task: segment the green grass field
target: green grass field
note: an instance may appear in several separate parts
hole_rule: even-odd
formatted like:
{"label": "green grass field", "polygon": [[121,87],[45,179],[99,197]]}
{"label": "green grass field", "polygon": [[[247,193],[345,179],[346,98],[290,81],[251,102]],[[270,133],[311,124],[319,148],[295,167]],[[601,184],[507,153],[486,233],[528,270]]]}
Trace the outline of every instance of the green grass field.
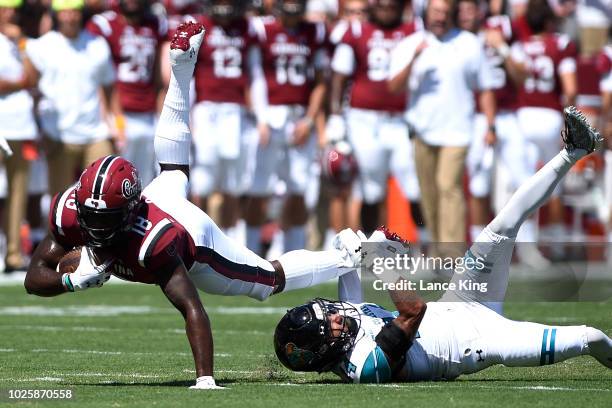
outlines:
{"label": "green grass field", "polygon": [[[612,372],[587,357],[543,368],[515,369],[496,367],[450,382],[407,384],[391,384],[383,386],[340,384],[333,375],[294,374],[280,366],[273,356],[272,335],[275,324],[285,309],[317,295],[336,297],[333,285],[281,295],[262,303],[246,298],[201,295],[211,319],[214,333],[216,379],[228,389],[216,391],[194,391],[186,388],[194,381],[194,368],[181,317],[165,299],[157,287],[142,285],[108,285],[101,289],[49,299],[28,296],[20,285],[0,287],[0,405],[8,403],[7,389],[72,389],[76,398],[71,402],[33,401],[21,402],[18,406],[100,406],[111,407],[190,406],[289,407],[300,406],[317,407],[460,406],[549,406],[612,407]],[[508,317],[557,324],[590,324],[612,334],[612,303],[548,303],[544,304],[509,304],[506,309]]]}

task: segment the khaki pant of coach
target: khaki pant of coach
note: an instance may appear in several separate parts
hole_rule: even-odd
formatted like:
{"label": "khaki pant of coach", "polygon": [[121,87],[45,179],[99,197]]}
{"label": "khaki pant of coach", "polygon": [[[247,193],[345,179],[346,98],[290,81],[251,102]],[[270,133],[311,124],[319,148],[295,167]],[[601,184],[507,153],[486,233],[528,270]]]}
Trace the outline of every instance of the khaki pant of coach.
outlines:
{"label": "khaki pant of coach", "polygon": [[75,182],[77,177],[83,169],[99,158],[113,153],[113,147],[110,139],[106,139],[87,144],[69,144],[56,141],[50,141],[47,151],[47,159],[49,171],[49,193],[53,195],[64,190],[69,186]]}
{"label": "khaki pant of coach", "polygon": [[22,152],[24,141],[8,141],[9,145],[14,153],[11,157],[7,157],[5,160],[7,183],[7,194],[6,207],[4,217],[4,223],[7,240],[7,245],[6,264],[7,268],[21,268],[25,265],[21,252],[21,243],[20,234],[21,224],[25,216],[27,201],[28,189],[30,170],[30,162],[24,158]]}
{"label": "khaki pant of coach", "polygon": [[445,146],[436,146],[428,145],[419,138],[415,138],[415,157],[417,174],[421,191],[421,204],[425,219],[426,225],[431,234],[432,242],[460,243],[465,241],[466,231],[466,207],[465,198],[462,186],[467,147]]}

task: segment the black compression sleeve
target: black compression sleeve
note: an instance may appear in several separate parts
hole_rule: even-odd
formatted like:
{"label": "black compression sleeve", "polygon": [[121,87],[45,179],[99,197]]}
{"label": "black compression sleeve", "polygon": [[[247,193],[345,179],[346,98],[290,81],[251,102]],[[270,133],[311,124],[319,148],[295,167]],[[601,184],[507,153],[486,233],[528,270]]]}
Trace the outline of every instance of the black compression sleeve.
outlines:
{"label": "black compression sleeve", "polygon": [[388,322],[381,330],[376,337],[375,340],[378,345],[392,361],[392,363],[398,363],[404,360],[406,353],[413,343],[399,327],[392,322]]}

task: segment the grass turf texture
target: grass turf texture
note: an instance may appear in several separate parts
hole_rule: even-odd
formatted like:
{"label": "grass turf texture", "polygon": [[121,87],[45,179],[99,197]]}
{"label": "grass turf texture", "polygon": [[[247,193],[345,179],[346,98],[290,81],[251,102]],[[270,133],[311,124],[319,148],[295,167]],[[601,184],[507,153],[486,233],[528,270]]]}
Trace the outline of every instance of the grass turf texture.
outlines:
{"label": "grass turf texture", "polygon": [[[8,403],[7,389],[71,389],[75,396],[74,402],[32,401],[20,402],[18,406],[111,406],[115,407],[186,406],[288,407],[301,406],[406,406],[552,406],[612,407],[612,372],[588,357],[540,368],[514,368],[496,367],[450,382],[384,385],[348,385],[339,383],[334,375],[294,374],[280,366],[274,357],[272,345],[273,329],[284,308],[299,304],[315,296],[335,297],[335,287],[331,285],[276,296],[262,303],[247,298],[201,295],[212,322],[215,344],[216,380],[229,389],[216,391],[194,391],[186,388],[194,382],[195,372],[182,318],[165,299],[157,287],[142,285],[109,285],[101,289],[47,299],[26,295],[21,286],[0,287],[0,392],[0,405]],[[612,303],[524,303],[507,305],[506,312],[510,318],[565,325],[590,324],[612,334]],[[96,311],[124,306],[133,307],[115,316],[93,315]],[[260,310],[266,314],[246,313],[237,308]],[[86,316],[73,315],[78,310],[88,312]]]}

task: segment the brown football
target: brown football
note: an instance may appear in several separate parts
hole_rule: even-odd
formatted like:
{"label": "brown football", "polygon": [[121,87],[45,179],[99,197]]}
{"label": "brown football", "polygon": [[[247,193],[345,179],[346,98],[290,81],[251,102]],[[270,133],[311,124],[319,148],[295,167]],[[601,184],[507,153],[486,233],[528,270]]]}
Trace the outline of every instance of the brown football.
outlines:
{"label": "brown football", "polygon": [[82,247],[78,246],[66,253],[60,260],[57,268],[58,272],[62,274],[67,273],[69,274],[74,272],[77,268],[80,262],[81,253]]}
{"label": "brown football", "polygon": [[[62,274],[67,273],[69,274],[74,272],[77,268],[80,262],[82,246],[78,246],[66,253],[60,260],[57,268],[58,272]],[[94,252],[94,260],[97,265],[101,264],[104,260],[109,258],[109,254],[101,254],[97,252]]]}

